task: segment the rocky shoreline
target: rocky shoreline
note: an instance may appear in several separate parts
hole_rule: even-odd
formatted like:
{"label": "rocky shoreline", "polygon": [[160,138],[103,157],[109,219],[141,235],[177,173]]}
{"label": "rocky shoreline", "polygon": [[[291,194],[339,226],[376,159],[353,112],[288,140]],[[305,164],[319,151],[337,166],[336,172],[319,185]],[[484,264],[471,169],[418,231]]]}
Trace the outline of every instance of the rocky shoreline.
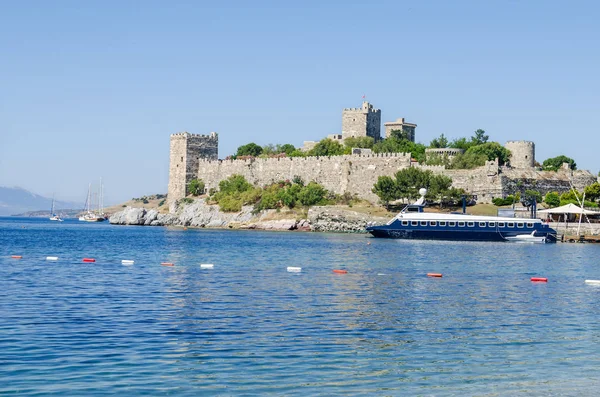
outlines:
{"label": "rocky shoreline", "polygon": [[297,214],[267,210],[253,213],[253,206],[244,206],[240,212],[234,213],[220,212],[218,205],[207,204],[204,199],[196,199],[193,203],[176,206],[173,213],[163,214],[154,209],[148,210],[144,208],[128,207],[112,215],[109,220],[110,224],[123,225],[193,227],[202,228],[221,228],[290,231],[288,230],[328,232],[364,233],[367,226],[373,224],[384,224],[388,219],[354,211],[344,207],[334,206],[310,207],[306,219],[297,219]]}

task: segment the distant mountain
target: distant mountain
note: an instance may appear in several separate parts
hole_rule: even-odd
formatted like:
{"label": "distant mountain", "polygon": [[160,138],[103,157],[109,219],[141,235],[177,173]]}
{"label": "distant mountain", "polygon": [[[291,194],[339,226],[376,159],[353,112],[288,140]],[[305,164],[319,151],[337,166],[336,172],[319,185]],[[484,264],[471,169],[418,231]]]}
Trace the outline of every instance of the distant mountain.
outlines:
{"label": "distant mountain", "polygon": [[[4,187],[0,186],[0,216],[7,216],[24,213],[30,211],[47,211],[49,214],[52,204],[52,198],[45,197],[31,192],[19,187]],[[62,209],[75,209],[83,207],[83,203],[79,203],[55,200],[55,212],[60,213]]]}

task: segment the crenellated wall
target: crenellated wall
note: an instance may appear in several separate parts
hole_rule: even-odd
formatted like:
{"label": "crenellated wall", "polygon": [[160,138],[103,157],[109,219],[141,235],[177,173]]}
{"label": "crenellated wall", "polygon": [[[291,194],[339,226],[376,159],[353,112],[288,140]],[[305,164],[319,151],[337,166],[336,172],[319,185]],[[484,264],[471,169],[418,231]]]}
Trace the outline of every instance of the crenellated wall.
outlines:
{"label": "crenellated wall", "polygon": [[313,181],[321,184],[327,189],[339,194],[346,192],[355,193],[361,197],[374,202],[378,200],[377,196],[370,191],[380,175],[393,175],[400,169],[410,167],[410,154],[398,153],[386,154],[352,155],[321,157],[261,158],[242,160],[221,160],[215,161],[199,160],[198,177],[203,179],[207,188],[218,188],[218,183],[232,175],[237,174],[242,175],[250,182],[260,187],[277,181],[291,179],[299,175],[306,183]]}

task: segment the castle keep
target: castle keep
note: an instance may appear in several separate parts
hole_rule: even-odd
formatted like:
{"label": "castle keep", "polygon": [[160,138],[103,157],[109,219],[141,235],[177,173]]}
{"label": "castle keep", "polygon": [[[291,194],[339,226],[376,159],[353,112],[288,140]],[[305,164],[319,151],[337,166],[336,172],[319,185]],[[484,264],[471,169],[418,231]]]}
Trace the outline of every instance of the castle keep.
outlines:
{"label": "castle keep", "polygon": [[[300,176],[305,182],[314,181],[337,194],[350,193],[375,203],[379,199],[371,190],[379,176],[393,176],[398,170],[409,167],[418,167],[451,177],[453,181],[453,186],[477,195],[479,203],[490,203],[493,198],[505,196],[529,189],[537,190],[544,194],[551,191],[565,192],[569,190],[572,182],[575,188],[581,189],[597,180],[589,171],[562,169],[557,172],[541,171],[535,168],[535,144],[528,141],[510,141],[504,146],[511,151],[511,166],[499,166],[497,161],[489,161],[484,166],[470,170],[453,170],[440,166],[420,165],[412,162],[410,153],[357,154],[326,157],[257,158],[240,160],[218,160],[218,135],[214,132],[208,135],[196,135],[185,132],[171,135],[168,197],[170,205],[187,195],[187,186],[192,179],[199,178],[203,180],[207,191],[212,188],[218,189],[219,182],[235,174],[243,175],[250,183],[260,186]],[[342,134],[334,136],[341,141],[349,137],[371,136],[376,140],[380,139],[381,111],[365,101],[362,108],[344,109],[342,116]],[[399,122],[407,127],[413,141],[416,124],[405,123],[403,118],[392,124]],[[455,155],[454,149],[444,149],[448,155]]]}

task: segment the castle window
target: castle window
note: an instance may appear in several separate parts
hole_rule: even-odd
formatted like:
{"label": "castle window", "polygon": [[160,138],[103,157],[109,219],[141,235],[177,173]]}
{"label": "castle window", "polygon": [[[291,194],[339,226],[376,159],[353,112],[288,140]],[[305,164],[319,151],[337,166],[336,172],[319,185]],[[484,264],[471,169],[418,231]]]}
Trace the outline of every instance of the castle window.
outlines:
{"label": "castle window", "polygon": [[183,162],[183,155],[181,158],[181,162]]}

